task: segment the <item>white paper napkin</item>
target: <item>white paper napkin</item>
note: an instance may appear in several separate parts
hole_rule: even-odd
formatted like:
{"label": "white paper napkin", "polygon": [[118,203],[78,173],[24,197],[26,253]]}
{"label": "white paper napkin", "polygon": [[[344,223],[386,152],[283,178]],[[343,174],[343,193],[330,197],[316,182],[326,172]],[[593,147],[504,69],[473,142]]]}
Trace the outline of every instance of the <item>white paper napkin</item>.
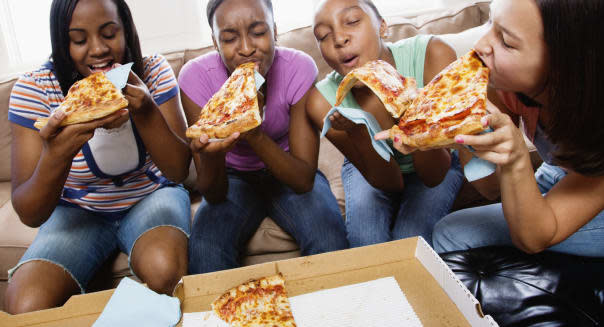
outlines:
{"label": "white paper napkin", "polygon": [[105,74],[108,79],[114,84],[116,88],[120,90],[126,86],[127,82],[133,63],[129,63],[122,65],[113,69],[109,71]]}
{"label": "white paper napkin", "polygon": [[[496,165],[493,163],[480,158],[474,156],[464,167],[464,174],[467,180],[470,182],[483,178],[492,174],[496,171]],[[489,128],[480,134],[488,133],[494,131],[490,128]],[[470,152],[474,152],[474,149],[470,146],[465,146]]]}
{"label": "white paper napkin", "polygon": [[[420,327],[422,324],[394,278],[389,277],[368,282],[341,287],[293,297],[289,299],[297,326],[302,327],[370,327],[399,326]],[[211,312],[204,312],[200,313],[184,313],[183,318],[183,327],[228,327],[228,325],[220,320]]]}

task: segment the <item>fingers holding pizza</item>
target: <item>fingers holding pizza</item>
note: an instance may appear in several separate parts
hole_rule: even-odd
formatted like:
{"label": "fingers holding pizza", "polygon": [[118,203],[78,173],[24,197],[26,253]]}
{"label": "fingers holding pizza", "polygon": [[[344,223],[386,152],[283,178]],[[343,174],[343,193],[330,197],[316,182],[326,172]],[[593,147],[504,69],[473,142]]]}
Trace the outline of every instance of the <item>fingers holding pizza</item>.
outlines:
{"label": "fingers holding pizza", "polygon": [[153,100],[150,94],[149,90],[144,82],[131,70],[128,77],[128,82],[122,91],[125,97],[129,103],[128,107],[134,115],[142,112],[151,107],[148,105],[151,104]]}
{"label": "fingers holding pizza", "polygon": [[[410,154],[418,150],[419,149],[408,145],[405,145],[400,137],[396,135],[395,134],[392,138],[394,148],[398,151],[405,155]],[[374,139],[377,140],[386,140],[391,138],[391,134],[390,130],[385,130],[375,134]]]}
{"label": "fingers holding pizza", "polygon": [[198,138],[194,138],[190,143],[190,148],[193,153],[201,153],[210,155],[215,154],[225,154],[233,148],[237,142],[241,137],[240,132],[235,132],[226,138],[218,141],[212,141],[207,134],[203,134]]}
{"label": "fingers holding pizza", "polygon": [[491,127],[492,132],[476,135],[456,135],[455,140],[456,144],[461,144],[471,146],[474,150],[473,154],[478,157],[504,167],[510,166],[519,163],[523,163],[522,159],[527,159],[529,155],[528,149],[524,140],[522,133],[512,120],[509,115],[502,113],[496,106],[489,102],[487,104],[489,114],[482,118],[481,123],[486,127]]}
{"label": "fingers holding pizza", "polygon": [[43,141],[43,147],[58,157],[68,160],[72,160],[75,155],[79,152],[83,145],[93,137],[95,129],[107,126],[121,119],[127,118],[128,113],[128,109],[122,109],[105,117],[82,123],[71,124],[67,126],[62,126],[63,120],[67,117],[66,113],[61,110],[56,111],[48,120],[48,121],[41,129],[39,134]]}

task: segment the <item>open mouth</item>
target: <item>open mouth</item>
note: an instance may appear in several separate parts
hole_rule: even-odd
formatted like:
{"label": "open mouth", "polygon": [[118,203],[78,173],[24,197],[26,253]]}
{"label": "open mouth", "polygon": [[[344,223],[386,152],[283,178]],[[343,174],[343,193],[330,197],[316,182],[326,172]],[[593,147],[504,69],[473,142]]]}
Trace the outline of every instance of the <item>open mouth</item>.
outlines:
{"label": "open mouth", "polygon": [[106,62],[90,65],[88,65],[89,68],[92,73],[101,72],[106,72],[112,69],[113,61],[111,60]]}
{"label": "open mouth", "polygon": [[355,67],[358,62],[359,56],[355,55],[350,55],[345,57],[344,57],[342,61],[342,64],[347,67]]}

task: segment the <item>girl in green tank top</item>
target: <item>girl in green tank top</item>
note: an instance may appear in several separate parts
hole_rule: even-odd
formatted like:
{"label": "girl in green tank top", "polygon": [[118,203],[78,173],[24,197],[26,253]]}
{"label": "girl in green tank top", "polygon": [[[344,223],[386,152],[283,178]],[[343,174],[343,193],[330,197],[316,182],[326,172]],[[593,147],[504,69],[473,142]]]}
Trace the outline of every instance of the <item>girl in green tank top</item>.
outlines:
{"label": "girl in green tank top", "polygon": [[[422,235],[430,244],[432,228],[435,222],[448,213],[462,182],[463,176],[459,168],[457,157],[442,149],[413,153],[407,156],[394,151],[396,155],[388,161],[383,160],[372,147],[370,136],[364,125],[356,125],[336,112],[330,118],[332,127],[325,136],[347,157],[341,173],[346,196],[346,215],[349,240],[352,247],[388,241],[409,236]],[[317,129],[321,129],[325,115],[333,106],[338,85],[347,73],[369,61],[380,59],[389,63],[403,76],[415,78],[420,88],[456,58],[454,51],[442,41],[429,35],[421,35],[391,43],[385,42],[388,26],[373,3],[368,0],[325,0],[320,3],[315,12],[313,31],[324,59],[334,70],[316,85],[309,95],[307,103],[307,115]],[[397,121],[387,112],[379,98],[367,87],[359,82],[346,97],[341,106],[365,110],[373,115],[383,129],[390,129]]]}

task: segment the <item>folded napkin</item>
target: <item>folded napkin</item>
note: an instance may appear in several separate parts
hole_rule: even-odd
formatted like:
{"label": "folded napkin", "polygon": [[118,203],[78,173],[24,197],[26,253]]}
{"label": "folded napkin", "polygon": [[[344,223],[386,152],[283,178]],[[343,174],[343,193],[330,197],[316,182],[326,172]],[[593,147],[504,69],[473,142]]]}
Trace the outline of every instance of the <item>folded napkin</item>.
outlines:
{"label": "folded napkin", "polygon": [[122,65],[113,69],[109,71],[105,74],[108,79],[113,83],[116,88],[120,90],[126,86],[131,68],[133,65],[133,63],[128,63],[123,65]]}
{"label": "folded napkin", "polygon": [[338,111],[343,116],[347,118],[356,124],[363,124],[366,126],[371,138],[372,144],[375,150],[384,160],[389,161],[390,157],[393,153],[391,148],[388,145],[385,140],[375,140],[374,137],[381,129],[380,125],[372,114],[361,109],[350,108],[334,107],[326,114],[323,125],[323,129],[321,133],[321,137],[325,136],[327,132],[331,127],[331,122],[329,118],[334,112]]}
{"label": "folded napkin", "polygon": [[92,327],[117,327],[121,326],[170,327],[176,326],[180,319],[181,313],[179,299],[164,295],[160,295],[140,284],[126,277],[120,283],[99,317]]}
{"label": "folded napkin", "polygon": [[[496,165],[493,163],[480,158],[474,156],[464,167],[464,174],[467,180],[470,182],[483,178],[490,175],[494,173],[496,169]],[[490,127],[482,133],[480,134],[488,133],[493,131]],[[475,151],[470,145],[465,147],[471,152]]]}

